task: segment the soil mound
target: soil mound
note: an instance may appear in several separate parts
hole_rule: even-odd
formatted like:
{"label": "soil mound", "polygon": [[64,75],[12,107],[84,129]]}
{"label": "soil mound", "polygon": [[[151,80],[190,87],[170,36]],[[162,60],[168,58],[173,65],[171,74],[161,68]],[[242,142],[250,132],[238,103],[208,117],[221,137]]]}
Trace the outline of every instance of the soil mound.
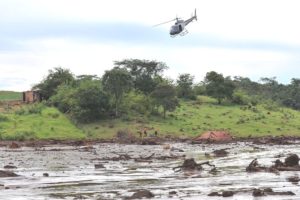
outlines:
{"label": "soil mound", "polygon": [[221,141],[230,141],[234,138],[230,135],[231,134],[225,131],[208,131],[206,132],[205,132],[199,136],[193,139],[193,141],[218,141],[216,142]]}

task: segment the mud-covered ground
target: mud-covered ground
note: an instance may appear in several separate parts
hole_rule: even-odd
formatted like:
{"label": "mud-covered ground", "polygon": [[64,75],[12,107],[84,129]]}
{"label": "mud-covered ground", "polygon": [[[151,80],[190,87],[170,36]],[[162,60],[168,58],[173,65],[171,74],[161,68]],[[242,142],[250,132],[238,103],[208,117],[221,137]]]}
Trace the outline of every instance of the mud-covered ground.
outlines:
{"label": "mud-covered ground", "polygon": [[[16,149],[12,149],[5,147],[0,147],[0,168],[8,165],[18,167],[10,170],[21,176],[6,178],[0,178],[0,199],[35,199],[125,199],[138,190],[146,189],[154,193],[154,199],[258,199],[252,196],[253,189],[271,188],[276,192],[292,191],[295,195],[276,195],[259,197],[259,199],[300,199],[299,171],[294,171],[275,173],[260,172],[254,173],[247,173],[245,169],[253,159],[257,158],[261,165],[271,166],[273,161],[279,158],[283,160],[288,154],[293,153],[300,155],[300,148],[299,144],[287,145],[255,145],[251,143],[237,142],[230,144],[193,144],[179,143],[167,145],[136,145],[114,144],[97,144],[90,146],[68,146],[52,145],[44,147],[24,147]],[[208,161],[216,166],[217,171],[210,172],[210,166],[205,166],[203,171],[174,171],[173,168],[182,165],[184,157],[193,158],[199,163]],[[233,191],[235,195],[231,197],[207,196],[213,192],[221,192],[224,191]],[[226,149],[228,156],[216,157],[212,152],[219,149]]]}

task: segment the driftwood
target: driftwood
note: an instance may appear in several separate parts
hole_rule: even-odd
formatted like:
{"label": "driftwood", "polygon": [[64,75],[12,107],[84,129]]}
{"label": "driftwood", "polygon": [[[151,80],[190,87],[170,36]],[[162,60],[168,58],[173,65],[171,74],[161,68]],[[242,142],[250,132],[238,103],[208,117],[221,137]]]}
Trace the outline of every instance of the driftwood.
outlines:
{"label": "driftwood", "polygon": [[208,161],[201,163],[196,163],[194,159],[192,158],[190,159],[186,159],[182,165],[180,166],[175,167],[172,169],[176,172],[187,170],[203,170],[203,165],[207,165],[211,167],[214,167],[210,170],[211,172],[216,171],[216,169],[215,165],[209,163],[209,161]]}
{"label": "driftwood", "polygon": [[153,158],[153,156],[156,154],[154,153],[149,156],[145,157],[140,156],[139,158],[134,158],[134,161],[137,162],[143,162],[148,161]]}
{"label": "driftwood", "polygon": [[252,193],[252,196],[257,197],[271,195],[282,195],[286,196],[290,195],[294,195],[296,194],[290,191],[276,192],[274,192],[271,188],[267,188],[265,189],[254,189]]}
{"label": "driftwood", "polygon": [[278,173],[278,170],[273,166],[269,167],[261,166],[258,164],[257,158],[256,158],[252,161],[251,162],[246,169],[247,172],[267,172]]}
{"label": "driftwood", "polygon": [[246,169],[247,172],[268,172],[279,173],[279,171],[300,171],[299,158],[296,154],[292,154],[286,158],[284,162],[280,161],[279,159],[275,160],[275,164],[270,167],[268,167],[260,166],[256,158],[250,163]]}

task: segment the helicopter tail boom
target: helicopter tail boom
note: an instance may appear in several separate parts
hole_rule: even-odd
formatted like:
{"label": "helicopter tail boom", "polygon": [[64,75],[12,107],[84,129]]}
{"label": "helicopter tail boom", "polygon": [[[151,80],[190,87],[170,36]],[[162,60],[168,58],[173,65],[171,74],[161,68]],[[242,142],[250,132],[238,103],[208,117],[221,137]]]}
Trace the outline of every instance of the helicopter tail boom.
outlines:
{"label": "helicopter tail boom", "polygon": [[195,12],[193,16],[185,21],[185,25],[187,25],[195,19],[197,21],[196,9],[195,8]]}

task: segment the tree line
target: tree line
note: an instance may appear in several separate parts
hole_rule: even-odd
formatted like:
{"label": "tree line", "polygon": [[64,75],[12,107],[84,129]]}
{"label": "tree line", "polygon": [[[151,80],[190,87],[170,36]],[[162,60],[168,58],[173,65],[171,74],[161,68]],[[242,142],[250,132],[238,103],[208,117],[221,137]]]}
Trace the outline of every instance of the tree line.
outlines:
{"label": "tree line", "polygon": [[198,95],[206,95],[217,99],[218,104],[222,104],[224,101],[236,104],[246,105],[250,104],[254,105],[262,101],[271,101],[289,107],[296,109],[300,109],[300,79],[292,79],[291,83],[286,85],[278,83],[275,78],[263,78],[258,82],[251,81],[249,78],[241,77],[225,77],[221,74],[214,71],[208,72],[202,82],[195,83],[193,75],[187,73],[179,75],[176,80],[172,80],[165,77],[163,73],[169,67],[164,63],[151,60],[127,59],[114,62],[114,67],[110,70],[105,71],[102,77],[94,75],[83,75],[75,76],[70,70],[59,67],[49,71],[47,76],[39,83],[32,88],[39,91],[41,96],[48,104],[56,107],[62,112],[66,113],[73,119],[79,122],[90,122],[96,120],[123,117],[129,113],[134,112],[144,115],[161,115],[165,118],[167,112],[173,112],[179,105],[179,99],[196,100]]}

